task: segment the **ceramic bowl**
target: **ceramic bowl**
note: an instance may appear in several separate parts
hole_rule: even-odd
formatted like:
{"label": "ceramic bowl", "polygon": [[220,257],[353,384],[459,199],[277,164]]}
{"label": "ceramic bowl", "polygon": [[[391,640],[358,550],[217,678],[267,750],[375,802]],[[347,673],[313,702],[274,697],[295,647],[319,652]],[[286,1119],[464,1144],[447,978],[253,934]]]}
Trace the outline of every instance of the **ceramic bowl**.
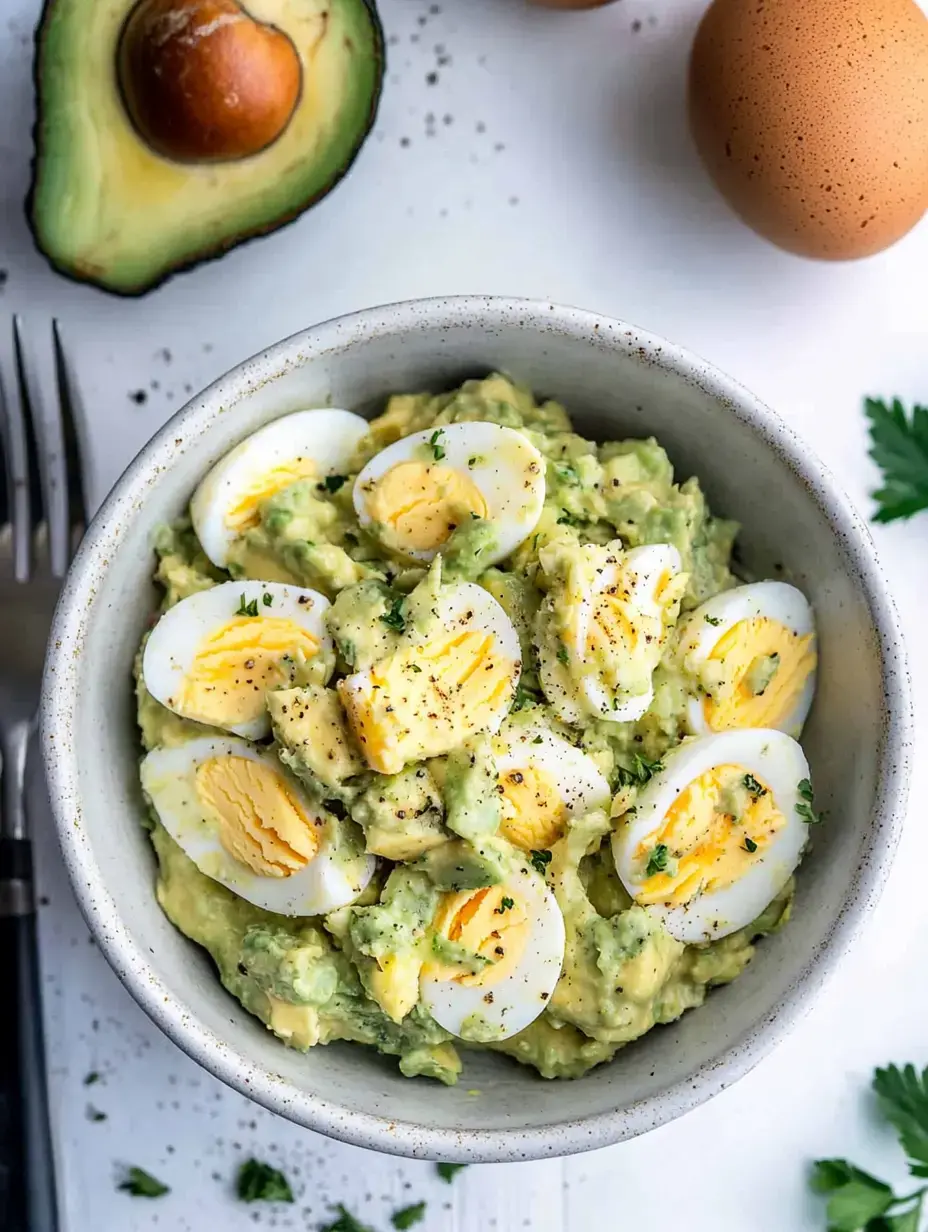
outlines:
{"label": "ceramic bowl", "polygon": [[[793,431],[747,391],[700,359],[626,324],[544,302],[463,297],[417,301],[366,311],[307,329],[244,363],[190,401],[141,452],[116,485],[86,535],[64,589],[53,629],[43,696],[43,744],[59,836],[77,897],[99,946],[137,1001],[176,1043],[211,1072],[276,1113],[347,1142],[405,1155],[467,1161],[532,1159],[600,1147],[642,1133],[695,1107],[746,1073],[792,1027],[853,941],[884,883],[903,817],[909,753],[910,698],[899,628],[867,531],[830,476]],[[655,434],[668,450],[680,477],[697,474],[715,511],[740,520],[743,564],[757,576],[789,576],[814,604],[822,640],[817,698],[804,741],[827,818],[799,874],[795,912],[787,929],[762,943],[744,976],[674,1024],[656,1029],[580,1080],[549,1083],[505,1057],[467,1053],[464,1079],[455,1089],[401,1077],[394,1061],[357,1046],[338,1043],[302,1054],[286,1048],[222,989],[206,954],[179,934],[161,913],[153,892],[154,859],[144,830],[137,774],[139,751],[130,678],[133,657],[156,602],[151,581],[154,528],[183,511],[199,478],[231,447],[266,421],[295,409],[330,403],[374,414],[391,391],[445,388],[498,367],[568,406],[580,433],[598,439]]]}

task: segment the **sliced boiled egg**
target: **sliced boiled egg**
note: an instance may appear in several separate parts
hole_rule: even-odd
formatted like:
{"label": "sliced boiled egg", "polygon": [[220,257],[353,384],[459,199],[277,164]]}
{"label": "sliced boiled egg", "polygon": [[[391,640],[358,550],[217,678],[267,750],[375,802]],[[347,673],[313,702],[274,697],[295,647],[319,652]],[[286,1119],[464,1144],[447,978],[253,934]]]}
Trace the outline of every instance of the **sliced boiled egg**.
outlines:
{"label": "sliced boiled egg", "polygon": [[270,731],[265,696],[269,690],[307,682],[318,675],[317,683],[325,683],[334,665],[333,645],[324,623],[329,601],[318,592],[284,584],[247,581],[224,583],[185,598],[162,615],[147,640],[142,658],[142,674],[147,689],[157,701],[181,716],[257,740]]}
{"label": "sliced boiled egg", "polygon": [[661,918],[670,935],[685,943],[707,942],[749,925],[781,891],[800,861],[808,831],[809,768],[801,746],[787,734],[776,730],[744,729],[688,740],[668,754],[615,831],[612,844],[617,873],[634,900]]}
{"label": "sliced boiled egg", "polygon": [[[408,627],[396,651],[366,670],[347,676],[336,686],[367,765],[382,774],[397,774],[406,764],[447,753],[478,732],[498,730],[513,701],[522,666],[518,633],[500,604],[481,587],[471,582],[440,588],[424,631]],[[401,609],[394,614],[399,625],[405,621]]]}
{"label": "sliced boiled egg", "polygon": [[569,817],[607,806],[610,798],[610,785],[589,755],[543,727],[513,727],[503,730],[494,742],[502,815],[499,834],[522,851],[546,850],[562,837]]}
{"label": "sliced boiled egg", "polygon": [[371,528],[388,548],[411,559],[429,561],[458,526],[474,518],[492,521],[495,542],[485,555],[488,566],[508,556],[532,533],[540,517],[545,495],[545,463],[540,453],[521,432],[489,422],[465,422],[410,434],[378,453],[358,475],[353,492],[355,508],[361,524]]}
{"label": "sliced boiled egg", "polygon": [[793,586],[775,580],[741,586],[715,596],[693,611],[679,629],[678,656],[697,693],[688,704],[687,719],[690,732],[699,733],[749,727],[776,728],[798,738],[808,714],[814,695],[817,657],[814,615],[806,597]]}
{"label": "sliced boiled egg", "polygon": [[542,1013],[559,979],[565,948],[565,927],[562,913],[544,880],[527,864],[519,866],[502,885],[444,895],[434,918],[432,929],[432,959],[424,965],[420,978],[420,1000],[437,1023],[458,1038],[480,1043],[504,1039],[524,1029]]}
{"label": "sliced boiled egg", "polygon": [[352,903],[371,880],[375,864],[347,824],[310,801],[296,779],[284,769],[273,754],[234,737],[205,737],[171,748],[158,748],[147,754],[141,765],[142,786],[164,827],[201,872],[258,907],[289,916],[314,916]]}
{"label": "sliced boiled egg", "polygon": [[204,477],[191,500],[190,511],[194,530],[208,558],[219,567],[227,565],[231,545],[247,531],[258,524],[262,503],[293,483],[345,472],[359,443],[369,429],[366,419],[342,409],[317,409],[292,413],[267,424],[226,454]]}
{"label": "sliced boiled egg", "polygon": [[603,547],[591,544],[569,550],[554,548],[567,560],[539,613],[539,664],[541,685],[558,718],[575,725],[590,717],[619,722],[638,720],[647,710],[653,699],[652,677],[678,613],[686,582],[678,549],[666,544],[645,545],[626,552],[618,540]]}

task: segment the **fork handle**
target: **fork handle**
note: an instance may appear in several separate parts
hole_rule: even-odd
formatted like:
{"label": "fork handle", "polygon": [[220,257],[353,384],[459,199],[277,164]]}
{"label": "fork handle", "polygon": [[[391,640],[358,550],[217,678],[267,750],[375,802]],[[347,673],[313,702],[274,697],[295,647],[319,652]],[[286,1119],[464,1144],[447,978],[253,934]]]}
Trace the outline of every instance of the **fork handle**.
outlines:
{"label": "fork handle", "polygon": [[29,839],[0,837],[0,965],[14,991],[14,1004],[4,1014],[0,1028],[0,1226],[5,1232],[58,1232],[59,1228],[49,1116],[42,1021],[36,915],[32,875],[32,845]]}

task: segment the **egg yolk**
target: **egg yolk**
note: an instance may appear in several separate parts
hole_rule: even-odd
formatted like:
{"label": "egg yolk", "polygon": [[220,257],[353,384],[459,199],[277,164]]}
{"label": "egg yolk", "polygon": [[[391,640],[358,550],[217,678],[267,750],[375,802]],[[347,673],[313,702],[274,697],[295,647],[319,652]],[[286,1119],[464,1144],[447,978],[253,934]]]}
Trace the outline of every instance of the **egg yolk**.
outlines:
{"label": "egg yolk", "polygon": [[595,599],[586,633],[584,662],[596,664],[603,684],[613,691],[643,692],[648,686],[651,672],[660,655],[665,631],[661,609],[677,600],[680,583],[685,584],[685,576],[667,572],[655,581],[651,600],[646,611],[633,597],[633,578],[623,569],[614,583],[603,589]]}
{"label": "egg yolk", "polygon": [[500,832],[509,842],[525,851],[548,849],[563,836],[568,813],[555,778],[537,766],[528,765],[522,768],[512,769],[500,775],[499,783],[502,811]]}
{"label": "egg yolk", "polygon": [[703,703],[706,722],[714,732],[745,727],[774,728],[788,720],[816,663],[813,634],[800,636],[779,622],[766,617],[744,619],[731,627],[716,643],[702,673],[710,693]]}
{"label": "egg yolk", "polygon": [[197,768],[195,779],[196,794],[206,819],[214,828],[223,846],[231,856],[257,874],[273,877],[287,877],[305,867],[315,856],[319,847],[318,827],[322,822],[307,816],[285,779],[271,767],[252,759],[224,754],[207,760]]}
{"label": "egg yolk", "polygon": [[454,468],[415,461],[407,461],[395,465],[373,484],[366,497],[367,510],[374,522],[385,528],[391,546],[400,551],[431,551],[441,546],[458,526],[472,516],[486,519],[488,510],[483,495],[468,475]]}
{"label": "egg yolk", "polygon": [[207,635],[202,641],[175,697],[168,699],[171,707],[200,722],[228,727],[248,722],[260,716],[266,708],[265,693],[288,682],[290,678],[284,659],[311,658],[319,649],[319,641],[303,627],[285,617],[238,617]]}
{"label": "egg yolk", "polygon": [[441,755],[459,746],[468,736],[487,729],[513,699],[515,663],[500,653],[493,634],[471,630],[455,632],[421,645],[405,647],[364,672],[340,681],[337,686],[352,728],[369,767],[383,774],[397,774],[406,764]]}
{"label": "egg yolk", "polygon": [[444,963],[427,964],[424,971],[429,977],[442,980],[453,980],[462,985],[483,987],[492,985],[509,975],[518,963],[528,941],[530,930],[530,918],[524,904],[510,887],[497,886],[445,894],[433,920],[433,931],[486,962],[476,973],[465,967]]}
{"label": "egg yolk", "polygon": [[318,471],[314,463],[309,457],[298,457],[282,463],[268,471],[254,477],[249,485],[237,493],[237,500],[225,513],[226,526],[237,534],[241,534],[257,525],[260,519],[259,511],[262,503],[283,489],[301,480],[314,477]]}
{"label": "egg yolk", "polygon": [[776,805],[771,789],[740,765],[715,766],[694,780],[679,794],[657,828],[639,844],[634,855],[644,875],[635,900],[642,904],[683,905],[701,894],[712,894],[730,886],[757,861],[786,820]]}

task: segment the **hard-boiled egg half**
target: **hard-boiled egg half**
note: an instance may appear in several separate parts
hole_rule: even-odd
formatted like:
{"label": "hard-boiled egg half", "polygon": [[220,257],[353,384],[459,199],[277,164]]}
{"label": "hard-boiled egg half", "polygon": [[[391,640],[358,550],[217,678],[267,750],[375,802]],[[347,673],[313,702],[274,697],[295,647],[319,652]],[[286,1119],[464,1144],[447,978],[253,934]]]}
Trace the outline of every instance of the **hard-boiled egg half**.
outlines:
{"label": "hard-boiled egg half", "polygon": [[784,732],[746,728],[690,740],[670,752],[615,831],[612,843],[617,873],[634,900],[659,916],[672,936],[685,943],[705,942],[724,936],[750,924],[781,891],[798,864],[807,840],[810,789],[808,764],[800,745]]}
{"label": "hard-boiled egg half", "polygon": [[533,726],[513,726],[500,732],[494,743],[502,812],[500,835],[524,851],[546,850],[562,837],[569,817],[607,806],[610,798],[609,784],[589,755],[546,729]]}
{"label": "hard-boiled egg half", "polygon": [[565,928],[562,913],[546,883],[528,864],[518,866],[501,886],[445,894],[434,919],[432,934],[433,959],[424,965],[420,979],[420,1000],[438,1024],[461,1039],[482,1042],[504,1039],[524,1029],[542,1013],[559,979],[565,948]]}
{"label": "hard-boiled egg half", "polygon": [[626,551],[619,540],[604,546],[585,545],[568,550],[556,548],[567,560],[539,612],[539,664],[541,684],[549,703],[562,721],[577,724],[590,717],[613,721],[633,721],[643,716],[653,700],[652,677],[677,614],[686,582],[677,548],[662,544],[647,545]]}
{"label": "hard-boiled egg half", "polygon": [[334,666],[334,650],[324,620],[330,602],[318,592],[284,584],[247,581],[224,583],[194,594],[171,607],[158,621],[145,644],[141,672],[147,689],[157,701],[183,717],[257,740],[270,729],[265,700],[266,691],[308,681],[315,675],[324,684]]}
{"label": "hard-boiled egg half", "polygon": [[488,422],[466,422],[414,433],[392,444],[375,456],[358,475],[352,496],[360,523],[372,529],[389,549],[414,560],[428,561],[435,555],[457,527],[473,518],[491,521],[495,541],[485,557],[488,566],[508,556],[532,533],[540,517],[545,495],[545,463],[540,453],[521,432]]}
{"label": "hard-boiled egg half", "polygon": [[291,484],[306,479],[323,479],[328,475],[345,473],[359,443],[369,429],[364,418],[342,409],[317,409],[292,413],[270,423],[244,440],[216,464],[201,481],[191,501],[190,510],[194,530],[208,558],[219,567],[227,565],[232,544],[247,531],[258,524],[261,504]]}
{"label": "hard-boiled egg half", "polygon": [[[367,764],[381,774],[397,774],[406,764],[447,753],[481,730],[497,731],[511,706],[521,671],[520,642],[515,628],[500,604],[481,587],[470,582],[442,587],[435,600],[425,631],[405,627],[402,643],[393,653],[366,670],[347,676],[336,686]],[[397,625],[406,623],[399,607],[394,614]]]}
{"label": "hard-boiled egg half", "polygon": [[695,610],[680,627],[678,653],[684,669],[697,690],[686,711],[690,732],[701,733],[748,727],[776,728],[798,738],[811,706],[815,687],[817,655],[813,612],[804,595],[793,586],[775,580],[741,586],[715,596]]}
{"label": "hard-boiled egg half", "polygon": [[311,916],[334,910],[355,900],[370,881],[376,860],[365,853],[347,824],[310,802],[295,778],[287,773],[273,754],[234,737],[205,737],[171,748],[158,748],[147,754],[141,765],[142,786],[164,827],[201,872],[224,885],[235,894],[264,909],[289,916]]}

